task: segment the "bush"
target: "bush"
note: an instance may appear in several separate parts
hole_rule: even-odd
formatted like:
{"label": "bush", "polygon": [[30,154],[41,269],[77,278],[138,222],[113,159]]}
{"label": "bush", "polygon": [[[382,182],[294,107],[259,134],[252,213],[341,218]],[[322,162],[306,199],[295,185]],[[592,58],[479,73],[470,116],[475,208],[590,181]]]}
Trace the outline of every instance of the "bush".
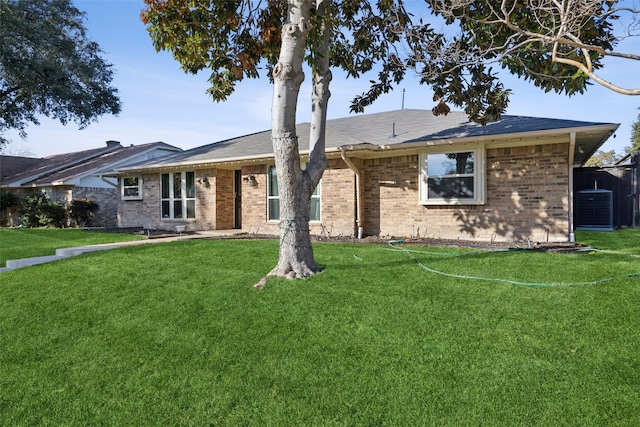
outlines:
{"label": "bush", "polygon": [[5,226],[8,222],[16,208],[18,208],[20,204],[20,197],[16,194],[2,189],[0,192],[0,226]]}
{"label": "bush", "polygon": [[51,202],[50,203],[43,205],[41,210],[42,214],[40,218],[40,226],[62,228],[66,225],[67,217],[67,211],[62,203]]}
{"label": "bush", "polygon": [[42,226],[49,227],[64,227],[66,220],[66,210],[63,204],[51,202],[48,196],[42,192],[34,192],[24,197],[21,201],[20,217],[26,227],[38,227]]}
{"label": "bush", "polygon": [[0,192],[0,209],[3,211],[8,210],[12,208],[18,207],[20,203],[20,197],[16,194],[2,189]]}
{"label": "bush", "polygon": [[87,198],[81,198],[77,199],[73,199],[70,203],[68,209],[69,218],[73,220],[79,225],[83,227],[86,225],[90,218],[94,216],[97,211],[99,210],[99,206],[95,200]]}

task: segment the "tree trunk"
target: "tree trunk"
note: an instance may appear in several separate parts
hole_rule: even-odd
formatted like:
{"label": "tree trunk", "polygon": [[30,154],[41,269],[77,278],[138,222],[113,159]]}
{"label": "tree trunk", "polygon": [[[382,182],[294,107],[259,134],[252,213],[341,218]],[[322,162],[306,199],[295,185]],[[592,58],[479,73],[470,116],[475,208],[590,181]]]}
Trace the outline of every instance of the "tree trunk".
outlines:
{"label": "tree trunk", "polygon": [[[296,122],[296,109],[299,91],[304,78],[302,65],[306,47],[311,0],[290,0],[287,20],[282,31],[282,43],[279,61],[273,70],[274,88],[272,111],[272,139],[274,150],[278,184],[280,211],[280,238],[279,259],[275,268],[253,287],[262,288],[269,277],[276,276],[292,279],[309,277],[323,270],[314,260],[309,227],[309,207],[311,195],[321,177],[326,164],[326,158],[324,146],[324,124],[326,120],[326,99],[328,99],[328,78],[317,80],[323,88],[320,92],[326,92],[325,101],[319,103],[320,120],[313,114],[312,118],[311,145],[312,151],[306,171],[301,171]],[[314,77],[314,94],[316,93],[316,81]],[[314,109],[318,97],[314,95]]]}

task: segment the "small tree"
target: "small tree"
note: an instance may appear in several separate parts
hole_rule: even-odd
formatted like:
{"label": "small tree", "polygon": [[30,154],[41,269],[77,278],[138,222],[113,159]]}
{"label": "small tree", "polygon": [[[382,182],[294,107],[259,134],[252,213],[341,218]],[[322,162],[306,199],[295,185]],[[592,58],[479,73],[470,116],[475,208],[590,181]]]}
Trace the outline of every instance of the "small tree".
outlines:
{"label": "small tree", "polygon": [[99,205],[95,200],[87,198],[78,198],[71,201],[68,207],[68,212],[69,218],[73,220],[77,224],[84,228],[87,224],[90,219],[95,216],[95,214],[99,209]]}
{"label": "small tree", "polygon": [[63,125],[72,120],[83,128],[103,114],[118,114],[121,108],[116,89],[110,86],[113,76],[111,65],[102,60],[100,46],[87,38],[87,31],[83,24],[84,14],[72,5],[70,0],[1,0],[0,4],[0,145],[7,142],[1,132],[11,129],[17,130],[22,138],[26,137],[25,126],[29,123],[38,124],[38,113],[60,120]]}

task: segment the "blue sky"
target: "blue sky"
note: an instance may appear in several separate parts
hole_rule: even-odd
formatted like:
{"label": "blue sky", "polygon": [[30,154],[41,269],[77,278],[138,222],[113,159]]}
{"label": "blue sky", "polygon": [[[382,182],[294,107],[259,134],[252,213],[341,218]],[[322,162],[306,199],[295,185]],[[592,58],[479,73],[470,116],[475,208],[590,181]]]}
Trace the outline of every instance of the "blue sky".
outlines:
{"label": "blue sky", "polygon": [[[226,103],[214,103],[206,93],[208,73],[204,72],[195,76],[185,74],[167,52],[156,52],[139,17],[143,4],[141,0],[75,0],[74,5],[87,13],[86,23],[90,38],[99,43],[107,61],[113,64],[115,71],[114,84],[119,90],[124,109],[118,117],[104,116],[84,130],[78,130],[74,123],[63,126],[59,122],[43,118],[40,126],[28,126],[28,140],[22,140],[14,133],[7,134],[13,141],[6,149],[13,153],[27,153],[36,157],[102,147],[106,140],[116,140],[126,145],[161,141],[186,149],[237,136],[269,129],[272,88],[267,78],[242,81]],[[506,76],[504,82],[513,92],[507,114],[570,119],[587,121],[621,123],[615,138],[611,138],[602,148],[622,152],[630,143],[631,126],[640,111],[640,97],[624,96],[593,84],[585,94],[572,97],[544,93],[531,85],[512,76]],[[431,109],[434,105],[429,88],[418,84],[418,77],[410,75],[395,91],[382,97],[364,112],[369,113],[400,109],[404,101],[404,108]],[[334,71],[328,114],[329,119],[349,116],[350,99],[366,89],[367,77],[354,81]],[[615,59],[608,62],[601,76],[628,88],[640,86],[640,64]],[[309,122],[310,91],[309,76],[301,89],[297,116],[299,122]],[[629,38],[623,45],[629,51],[640,54],[640,42]]]}

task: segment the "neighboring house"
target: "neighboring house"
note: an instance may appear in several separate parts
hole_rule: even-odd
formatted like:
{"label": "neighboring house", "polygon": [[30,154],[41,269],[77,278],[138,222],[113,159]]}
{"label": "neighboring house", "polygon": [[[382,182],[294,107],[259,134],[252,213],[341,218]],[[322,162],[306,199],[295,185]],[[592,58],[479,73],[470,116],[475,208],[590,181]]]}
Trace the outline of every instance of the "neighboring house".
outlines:
{"label": "neighboring house", "polygon": [[[566,241],[573,237],[572,186],[573,168],[580,165],[617,129],[618,124],[513,116],[505,116],[499,121],[483,126],[469,122],[465,114],[455,113],[436,118],[429,110],[399,110],[327,121],[326,144],[328,166],[311,201],[310,225],[313,234],[337,236],[378,235],[384,237],[426,237],[488,241]],[[139,182],[135,197],[123,197],[118,208],[118,226],[123,227],[137,226],[170,229],[182,224],[189,230],[234,229],[271,234],[279,234],[278,194],[270,130],[215,143],[116,170],[122,182]],[[309,123],[297,125],[302,163],[308,154]]]}
{"label": "neighboring house", "polygon": [[[104,226],[115,226],[117,221],[117,205],[119,197],[119,182],[114,177],[105,177],[104,173],[111,171],[116,167],[122,167],[128,164],[154,159],[181,151],[181,149],[161,142],[124,147],[118,141],[106,141],[106,147],[70,153],[55,155],[43,158],[34,158],[11,156],[0,156],[0,187],[5,190],[16,192],[20,197],[35,191],[44,191],[52,201],[66,204],[73,199],[88,198],[96,200],[99,206],[96,217],[91,220],[92,224]],[[10,223],[16,224],[16,217],[10,219]]]}

